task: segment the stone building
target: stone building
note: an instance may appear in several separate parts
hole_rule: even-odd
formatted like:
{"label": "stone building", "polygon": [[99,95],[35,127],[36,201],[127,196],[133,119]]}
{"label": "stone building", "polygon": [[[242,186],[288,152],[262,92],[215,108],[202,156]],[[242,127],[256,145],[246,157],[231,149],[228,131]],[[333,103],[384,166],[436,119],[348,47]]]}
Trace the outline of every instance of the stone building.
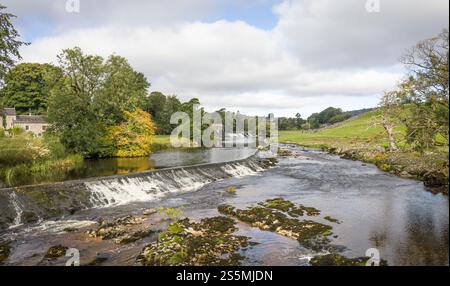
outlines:
{"label": "stone building", "polygon": [[2,127],[7,130],[15,127],[19,127],[23,129],[27,132],[31,132],[36,136],[40,136],[47,129],[49,125],[42,116],[32,115],[31,114],[27,115],[17,115],[15,108],[4,108],[0,113],[0,128]]}

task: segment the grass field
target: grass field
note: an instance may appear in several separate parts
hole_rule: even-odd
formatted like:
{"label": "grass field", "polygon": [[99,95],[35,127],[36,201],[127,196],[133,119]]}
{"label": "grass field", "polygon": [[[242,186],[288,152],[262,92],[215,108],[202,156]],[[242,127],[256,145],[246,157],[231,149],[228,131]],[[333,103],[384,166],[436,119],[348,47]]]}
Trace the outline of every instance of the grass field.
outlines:
{"label": "grass field", "polygon": [[[379,111],[374,110],[340,123],[313,131],[301,131],[297,130],[291,131],[279,131],[279,142],[286,143],[296,143],[304,146],[313,147],[319,147],[332,146],[337,144],[354,145],[368,145],[385,147],[387,143],[383,128],[379,125],[374,124]],[[404,133],[404,127],[400,127],[395,131],[398,134]],[[403,138],[405,136],[398,136],[399,138]],[[400,144],[404,144],[403,142],[399,142]]]}
{"label": "grass field", "polygon": [[170,144],[170,135],[155,135],[153,139],[153,143],[158,144]]}

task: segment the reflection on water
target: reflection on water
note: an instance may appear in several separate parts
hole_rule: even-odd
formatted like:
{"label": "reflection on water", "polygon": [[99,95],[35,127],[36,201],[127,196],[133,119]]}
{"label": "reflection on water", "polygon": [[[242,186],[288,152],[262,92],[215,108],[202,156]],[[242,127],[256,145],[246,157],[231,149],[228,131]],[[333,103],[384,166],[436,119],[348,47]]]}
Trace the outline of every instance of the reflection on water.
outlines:
{"label": "reflection on water", "polygon": [[162,152],[153,154],[150,158],[154,163],[155,166],[159,168],[193,165],[207,163],[217,163],[236,160],[244,159],[254,154],[256,149],[244,148],[218,148],[204,149],[192,148],[194,149],[172,150],[174,151]]}
{"label": "reflection on water", "polygon": [[56,182],[86,178],[107,176],[132,173],[155,169],[209,163],[216,163],[237,160],[247,158],[255,153],[255,149],[245,148],[214,148],[210,149],[200,148],[194,148],[177,149],[159,152],[153,154],[148,157],[126,158],[85,159],[82,164],[74,169],[67,172],[56,171],[50,175],[46,173],[45,177],[33,176],[22,176],[16,179],[12,182],[12,186],[18,186],[45,183]]}

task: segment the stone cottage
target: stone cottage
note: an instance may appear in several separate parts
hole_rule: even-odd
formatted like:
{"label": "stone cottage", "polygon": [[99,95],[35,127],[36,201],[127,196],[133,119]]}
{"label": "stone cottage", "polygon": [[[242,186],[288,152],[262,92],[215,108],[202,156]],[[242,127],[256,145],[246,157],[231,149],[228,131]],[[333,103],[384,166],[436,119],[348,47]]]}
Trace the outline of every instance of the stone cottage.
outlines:
{"label": "stone cottage", "polygon": [[0,109],[0,128],[2,127],[7,130],[15,127],[19,127],[23,129],[27,132],[31,132],[36,136],[40,136],[47,129],[49,125],[42,116],[32,115],[31,114],[27,115],[17,115],[15,108],[5,108],[1,111]]}

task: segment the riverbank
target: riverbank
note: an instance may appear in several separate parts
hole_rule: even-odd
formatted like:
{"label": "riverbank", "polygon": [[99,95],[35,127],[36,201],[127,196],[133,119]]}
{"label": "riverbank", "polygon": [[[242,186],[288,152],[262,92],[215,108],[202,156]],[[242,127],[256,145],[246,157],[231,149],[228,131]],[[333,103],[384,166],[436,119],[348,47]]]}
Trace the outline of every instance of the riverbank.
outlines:
{"label": "riverbank", "polygon": [[[371,123],[377,111],[372,111],[351,119],[347,121],[336,125],[310,132],[294,131],[279,131],[279,141],[282,143],[294,144],[306,147],[318,148],[340,156],[345,159],[356,160],[376,165],[379,169],[404,178],[410,178],[420,180],[434,192],[441,192],[448,195],[449,165],[449,161],[448,150],[443,147],[435,148],[422,153],[417,152],[408,147],[405,142],[398,142],[399,147],[399,151],[393,152],[387,152],[386,149],[387,144],[383,130],[380,126],[373,126]],[[399,127],[396,131],[400,138],[405,128]]]}
{"label": "riverbank", "polygon": [[442,153],[433,153],[421,154],[417,152],[390,152],[380,151],[374,148],[344,144],[338,141],[311,145],[300,142],[287,141],[281,143],[300,145],[304,147],[319,148],[332,154],[338,155],[344,159],[359,161],[376,165],[381,170],[400,177],[414,179],[423,181],[425,186],[429,188],[432,192],[439,192],[448,195],[449,192],[448,187],[449,174],[448,163],[448,154]]}
{"label": "riverbank", "polygon": [[[147,157],[133,157],[93,159],[85,158],[80,154],[73,154],[67,153],[57,138],[48,136],[36,138],[24,134],[17,136],[0,138],[0,188],[15,186],[47,183],[88,177],[130,173],[152,169],[160,167]],[[155,135],[151,147],[151,154],[173,149],[170,143],[170,135]],[[98,163],[101,161],[105,163]]]}

